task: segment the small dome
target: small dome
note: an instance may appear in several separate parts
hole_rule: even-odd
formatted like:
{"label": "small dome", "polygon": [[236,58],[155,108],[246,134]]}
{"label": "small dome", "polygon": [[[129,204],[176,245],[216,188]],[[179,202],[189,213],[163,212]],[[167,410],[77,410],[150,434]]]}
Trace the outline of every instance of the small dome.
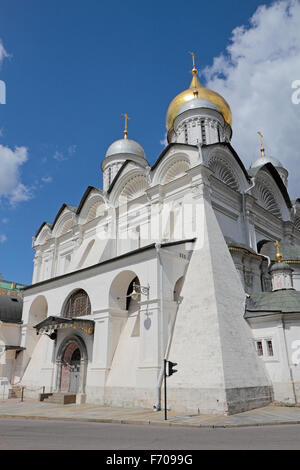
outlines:
{"label": "small dome", "polygon": [[278,271],[282,271],[287,270],[293,271],[293,270],[290,266],[290,265],[284,262],[279,262],[281,263],[276,263],[270,268],[270,272]]}
{"label": "small dome", "polygon": [[188,110],[193,109],[205,108],[212,109],[218,111],[218,109],[216,105],[211,101],[206,99],[200,98],[195,98],[191,100],[184,103],[180,108],[177,114],[177,116]]}
{"label": "small dome", "polygon": [[272,165],[276,168],[284,168],[283,164],[277,159],[273,157],[264,156],[259,158],[253,163],[252,162],[251,168],[256,168],[264,165],[267,163],[272,163]]}
{"label": "small dome", "polygon": [[143,149],[140,144],[139,144],[133,140],[129,139],[121,139],[112,143],[107,150],[105,158],[109,157],[113,155],[123,154],[127,154],[136,155],[145,159],[146,159],[145,153]]}
{"label": "small dome", "polygon": [[0,295],[0,321],[11,323],[20,323],[22,318],[22,312],[23,300],[18,297],[12,297],[8,295]]}

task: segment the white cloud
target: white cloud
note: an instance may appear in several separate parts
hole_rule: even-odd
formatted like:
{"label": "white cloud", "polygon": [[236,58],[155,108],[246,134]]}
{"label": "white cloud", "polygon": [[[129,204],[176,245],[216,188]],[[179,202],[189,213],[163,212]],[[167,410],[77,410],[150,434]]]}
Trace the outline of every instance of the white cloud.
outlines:
{"label": "white cloud", "polygon": [[46,177],[42,177],[42,182],[45,183],[51,183],[53,180],[54,179],[50,176]]}
{"label": "white cloud", "polygon": [[70,156],[74,154],[76,151],[77,145],[74,144],[69,146],[67,151]]}
{"label": "white cloud", "polygon": [[162,140],[160,140],[160,144],[165,147],[168,145],[167,134],[167,133],[166,131]]}
{"label": "white cloud", "polygon": [[0,199],[3,197],[7,198],[12,205],[14,205],[19,202],[28,200],[32,197],[30,189],[21,182],[20,175],[20,166],[28,160],[26,147],[17,147],[13,150],[8,147],[0,145]]}
{"label": "white cloud", "polygon": [[227,48],[225,53],[215,58],[212,65],[204,70],[207,81],[206,86],[220,93],[229,102],[233,116],[233,136],[232,143],[247,167],[260,156],[257,132],[259,129],[263,134],[266,153],[279,159],[290,172],[289,189],[292,198],[300,196],[297,182],[300,178],[299,151],[300,104],[292,104],[292,95],[295,90],[291,88],[293,82],[300,79],[300,0],[283,0],[274,3],[269,6],[263,5],[259,7],[251,18],[248,26],[239,26],[233,30],[230,44]]}
{"label": "white cloud", "polygon": [[0,234],[0,243],[4,243],[7,239],[6,235],[2,234]]}
{"label": "white cloud", "polygon": [[56,151],[54,155],[53,156],[54,159],[58,161],[62,161],[67,160],[67,158],[62,152]]}
{"label": "white cloud", "polygon": [[76,151],[77,146],[73,144],[68,147],[66,152],[56,151],[54,155],[53,156],[54,159],[61,162],[62,161],[68,160],[68,158],[72,156]]}
{"label": "white cloud", "polygon": [[19,183],[12,191],[9,198],[11,206],[12,205],[16,205],[17,203],[27,201],[33,197],[32,192],[30,188],[21,183]]}
{"label": "white cloud", "polygon": [[3,45],[1,38],[0,40],[0,65],[1,65],[4,59],[8,57],[9,57],[9,55],[5,49]]}

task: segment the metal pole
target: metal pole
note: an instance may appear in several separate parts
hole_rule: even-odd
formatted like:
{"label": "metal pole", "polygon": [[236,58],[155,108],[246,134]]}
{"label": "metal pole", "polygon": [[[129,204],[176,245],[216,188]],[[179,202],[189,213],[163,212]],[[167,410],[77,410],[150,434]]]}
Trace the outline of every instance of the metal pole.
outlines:
{"label": "metal pole", "polygon": [[167,420],[167,382],[166,378],[167,378],[166,370],[166,366],[167,362],[165,358],[164,360],[164,419]]}
{"label": "metal pole", "polygon": [[24,387],[22,387],[21,392],[21,402],[25,401],[24,400]]}

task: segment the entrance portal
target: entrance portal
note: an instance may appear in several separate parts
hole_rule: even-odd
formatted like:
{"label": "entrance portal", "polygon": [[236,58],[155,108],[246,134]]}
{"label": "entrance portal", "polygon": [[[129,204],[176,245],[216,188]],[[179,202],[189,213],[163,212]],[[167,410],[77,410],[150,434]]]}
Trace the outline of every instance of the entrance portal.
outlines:
{"label": "entrance portal", "polygon": [[71,342],[67,346],[63,355],[61,366],[61,377],[60,390],[65,392],[79,393],[80,375],[80,371],[81,355],[79,347],[77,343]]}

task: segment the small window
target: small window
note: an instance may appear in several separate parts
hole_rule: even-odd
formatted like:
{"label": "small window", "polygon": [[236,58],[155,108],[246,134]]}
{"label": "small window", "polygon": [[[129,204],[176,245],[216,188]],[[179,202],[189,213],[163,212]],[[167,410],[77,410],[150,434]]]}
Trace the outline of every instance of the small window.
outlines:
{"label": "small window", "polygon": [[205,121],[203,120],[201,120],[201,126],[202,142],[204,144],[206,144],[206,138],[205,125]]}
{"label": "small window", "polygon": [[274,354],[273,349],[272,340],[267,340],[267,346],[268,356],[273,356]]}
{"label": "small window", "polygon": [[257,341],[256,343],[256,347],[258,355],[259,356],[263,356],[263,350],[262,341]]}

